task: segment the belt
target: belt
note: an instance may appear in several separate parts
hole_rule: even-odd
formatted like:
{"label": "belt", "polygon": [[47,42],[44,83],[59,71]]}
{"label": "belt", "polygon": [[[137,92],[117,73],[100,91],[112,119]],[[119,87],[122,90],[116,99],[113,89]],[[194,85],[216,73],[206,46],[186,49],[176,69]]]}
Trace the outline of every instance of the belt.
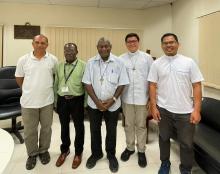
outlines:
{"label": "belt", "polygon": [[78,96],[69,95],[66,95],[63,97],[67,100],[73,99],[74,98]]}

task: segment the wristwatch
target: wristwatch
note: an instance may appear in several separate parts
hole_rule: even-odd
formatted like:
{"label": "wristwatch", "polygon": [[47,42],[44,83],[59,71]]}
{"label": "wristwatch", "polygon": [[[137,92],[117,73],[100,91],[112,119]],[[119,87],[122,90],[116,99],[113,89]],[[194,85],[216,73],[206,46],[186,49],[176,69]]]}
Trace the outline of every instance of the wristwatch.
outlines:
{"label": "wristwatch", "polygon": [[117,99],[114,95],[112,99],[114,100],[115,103],[117,100]]}

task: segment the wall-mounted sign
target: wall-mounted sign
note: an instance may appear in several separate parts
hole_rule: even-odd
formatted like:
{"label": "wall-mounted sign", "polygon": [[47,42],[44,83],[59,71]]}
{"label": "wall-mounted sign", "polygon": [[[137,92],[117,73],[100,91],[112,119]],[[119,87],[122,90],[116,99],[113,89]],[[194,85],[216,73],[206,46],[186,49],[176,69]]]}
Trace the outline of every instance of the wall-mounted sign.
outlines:
{"label": "wall-mounted sign", "polygon": [[40,26],[24,25],[14,25],[14,39],[33,39],[33,37],[40,34]]}

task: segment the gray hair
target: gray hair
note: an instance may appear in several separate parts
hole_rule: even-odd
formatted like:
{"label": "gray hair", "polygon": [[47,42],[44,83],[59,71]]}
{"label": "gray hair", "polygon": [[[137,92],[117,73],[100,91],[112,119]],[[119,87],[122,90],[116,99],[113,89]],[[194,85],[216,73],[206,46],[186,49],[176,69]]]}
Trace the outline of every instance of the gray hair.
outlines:
{"label": "gray hair", "polygon": [[110,41],[108,41],[110,40],[104,37],[102,37],[98,40],[97,45],[97,46],[102,42],[106,42],[111,46],[112,46]]}

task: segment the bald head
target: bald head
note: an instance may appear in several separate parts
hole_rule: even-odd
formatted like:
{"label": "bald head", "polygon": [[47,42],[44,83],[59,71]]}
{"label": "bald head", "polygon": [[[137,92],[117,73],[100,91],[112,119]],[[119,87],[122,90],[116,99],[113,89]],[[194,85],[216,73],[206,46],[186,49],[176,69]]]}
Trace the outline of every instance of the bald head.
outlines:
{"label": "bald head", "polygon": [[38,38],[44,38],[46,42],[47,43],[48,43],[48,39],[45,35],[41,34],[39,35],[34,36],[33,41],[33,42]]}

